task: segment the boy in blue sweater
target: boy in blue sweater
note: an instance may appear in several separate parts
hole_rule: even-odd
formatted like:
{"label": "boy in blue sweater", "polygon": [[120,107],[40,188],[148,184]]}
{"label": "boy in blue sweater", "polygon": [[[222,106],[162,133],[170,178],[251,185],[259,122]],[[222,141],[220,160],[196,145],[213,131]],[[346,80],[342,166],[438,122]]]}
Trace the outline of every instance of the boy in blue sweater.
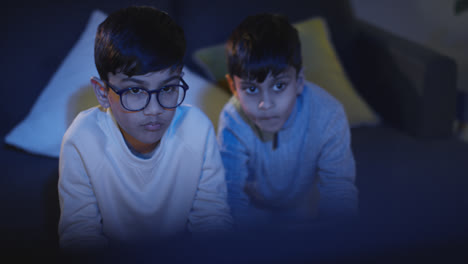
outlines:
{"label": "boy in blue sweater", "polygon": [[357,217],[358,205],[358,193],[355,183],[355,164],[350,145],[350,131],[344,110],[341,104],[323,89],[305,80],[302,67],[301,47],[297,31],[284,16],[275,14],[259,14],[248,17],[233,30],[226,44],[228,71],[226,78],[234,95],[221,111],[217,136],[225,169],[228,188],[228,200],[238,228],[242,230],[263,227],[286,228],[307,227],[319,220],[330,221],[347,219]]}

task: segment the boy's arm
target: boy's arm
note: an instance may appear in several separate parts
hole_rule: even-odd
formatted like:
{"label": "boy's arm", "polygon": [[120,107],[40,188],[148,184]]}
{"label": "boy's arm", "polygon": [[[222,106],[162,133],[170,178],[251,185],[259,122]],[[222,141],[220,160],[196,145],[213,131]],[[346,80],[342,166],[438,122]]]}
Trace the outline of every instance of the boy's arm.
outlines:
{"label": "boy's arm", "polygon": [[358,216],[358,191],[355,185],[355,163],[350,142],[350,131],[344,110],[340,107],[334,114],[328,123],[322,135],[323,142],[318,162],[319,189],[320,193],[319,214],[319,219],[334,220],[352,219]]}
{"label": "boy's arm", "polygon": [[233,221],[230,212],[229,206],[227,202],[227,194],[225,178],[225,173],[214,133],[212,125],[208,131],[204,154],[204,158],[202,170],[192,209],[189,215],[189,220],[188,227],[190,231],[194,233],[203,232],[232,231]]}
{"label": "boy's arm", "polygon": [[236,225],[242,226],[247,219],[246,213],[250,202],[248,195],[244,191],[248,174],[248,168],[247,164],[249,159],[248,152],[245,146],[245,143],[241,141],[238,135],[227,125],[225,127],[225,119],[220,119],[220,129],[218,133],[218,141],[220,148],[221,157],[226,171],[226,179],[228,191],[228,200]]}
{"label": "boy's arm", "polygon": [[65,143],[60,154],[58,192],[61,212],[60,216],[59,227],[60,247],[68,249],[93,249],[97,247],[106,246],[108,242],[102,233],[102,228],[101,217],[92,185],[84,167],[83,161],[78,151],[74,145]]}

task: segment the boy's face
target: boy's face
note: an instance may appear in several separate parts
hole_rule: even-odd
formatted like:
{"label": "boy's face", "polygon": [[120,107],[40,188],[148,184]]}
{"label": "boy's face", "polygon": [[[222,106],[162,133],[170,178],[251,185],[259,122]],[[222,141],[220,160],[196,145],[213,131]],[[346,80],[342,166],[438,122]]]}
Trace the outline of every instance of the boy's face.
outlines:
{"label": "boy's face", "polygon": [[[137,151],[141,153],[146,153],[151,151],[155,148],[172,121],[175,113],[175,109],[164,109],[158,102],[156,98],[156,93],[152,94],[149,104],[142,110],[135,112],[129,111],[124,108],[120,101],[120,96],[111,89],[100,89],[97,93],[98,99],[103,107],[110,107],[123,135],[128,143]],[[180,83],[183,73],[179,71],[162,70],[164,71],[153,72],[143,75],[138,75],[130,77],[122,73],[113,74],[109,73],[109,83],[120,90],[132,87],[138,87],[145,88],[149,90],[155,90],[167,85]],[[103,93],[104,91],[106,97],[104,101],[99,100],[98,92]],[[106,87],[103,82],[99,88]]]}
{"label": "boy's face", "polygon": [[302,70],[297,74],[295,68],[289,66],[287,69],[275,77],[270,72],[264,81],[261,83],[254,81],[239,78],[237,75],[232,79],[227,76],[231,89],[237,97],[243,110],[249,119],[255,123],[262,131],[273,133],[280,130],[288,119],[295,105],[297,96],[303,91],[303,74]]}

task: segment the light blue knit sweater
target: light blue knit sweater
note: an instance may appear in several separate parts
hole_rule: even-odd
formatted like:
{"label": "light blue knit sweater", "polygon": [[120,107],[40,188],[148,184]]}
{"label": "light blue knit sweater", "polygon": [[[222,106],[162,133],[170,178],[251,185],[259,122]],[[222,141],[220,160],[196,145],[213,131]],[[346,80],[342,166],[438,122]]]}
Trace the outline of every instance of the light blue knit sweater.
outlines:
{"label": "light blue knit sweater", "polygon": [[225,106],[220,115],[217,137],[226,173],[228,187],[228,200],[233,216],[239,227],[262,225],[266,223],[279,225],[307,223],[317,217],[317,202],[319,219],[335,219],[357,215],[358,201],[358,193],[355,183],[355,164],[350,145],[350,131],[344,110],[341,104],[323,89],[307,81],[303,93],[297,97],[295,108],[284,126],[276,135],[265,134],[246,118],[240,107],[238,100],[234,96]]}

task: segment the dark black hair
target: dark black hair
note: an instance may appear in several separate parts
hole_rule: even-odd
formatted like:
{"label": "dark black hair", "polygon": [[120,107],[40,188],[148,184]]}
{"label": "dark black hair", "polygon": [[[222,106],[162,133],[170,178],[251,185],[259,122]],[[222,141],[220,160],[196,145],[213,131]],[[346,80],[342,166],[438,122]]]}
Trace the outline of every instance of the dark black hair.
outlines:
{"label": "dark black hair", "polygon": [[300,42],[297,30],[290,24],[286,15],[264,13],[246,17],[232,32],[226,44],[226,50],[228,73],[232,76],[236,75],[243,79],[255,80],[262,83],[270,72],[276,76],[282,72],[289,66],[295,67],[297,74],[302,67],[302,59]]}
{"label": "dark black hair", "polygon": [[138,75],[142,75],[150,72],[154,72],[169,68],[173,70],[182,68],[186,47],[186,42],[183,29],[165,12],[149,6],[132,6],[112,12],[98,27],[95,41],[94,54],[96,67],[101,79],[108,81],[108,73],[116,74],[117,70],[129,76]]}

